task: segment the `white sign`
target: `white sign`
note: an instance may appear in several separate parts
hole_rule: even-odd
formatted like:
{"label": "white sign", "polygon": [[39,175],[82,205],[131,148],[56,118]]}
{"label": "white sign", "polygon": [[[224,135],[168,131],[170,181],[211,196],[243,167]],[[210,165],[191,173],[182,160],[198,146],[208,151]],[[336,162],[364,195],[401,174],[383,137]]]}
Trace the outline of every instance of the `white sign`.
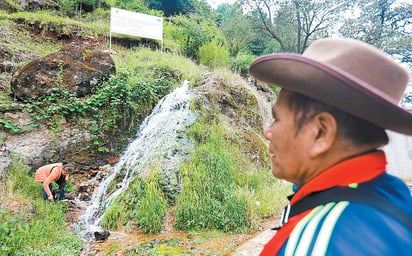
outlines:
{"label": "white sign", "polygon": [[115,8],[111,8],[110,33],[114,32],[117,33],[130,35],[160,40],[163,40],[163,18],[129,11]]}

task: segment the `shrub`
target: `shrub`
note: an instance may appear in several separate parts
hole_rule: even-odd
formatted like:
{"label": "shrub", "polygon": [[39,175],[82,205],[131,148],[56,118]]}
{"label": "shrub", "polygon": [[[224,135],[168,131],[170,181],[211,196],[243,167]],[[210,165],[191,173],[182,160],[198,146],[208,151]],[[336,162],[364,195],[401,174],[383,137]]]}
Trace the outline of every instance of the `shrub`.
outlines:
{"label": "shrub", "polygon": [[236,57],[231,60],[230,62],[231,70],[237,73],[238,73],[244,77],[246,77],[248,73],[248,70],[249,66],[253,61],[256,57],[256,56],[250,54],[239,52]]}
{"label": "shrub", "polygon": [[227,48],[223,45],[221,45],[216,41],[218,40],[213,40],[213,41],[206,43],[200,47],[198,55],[200,63],[210,67],[213,68],[217,67],[221,67],[227,65],[229,60],[229,52]]}

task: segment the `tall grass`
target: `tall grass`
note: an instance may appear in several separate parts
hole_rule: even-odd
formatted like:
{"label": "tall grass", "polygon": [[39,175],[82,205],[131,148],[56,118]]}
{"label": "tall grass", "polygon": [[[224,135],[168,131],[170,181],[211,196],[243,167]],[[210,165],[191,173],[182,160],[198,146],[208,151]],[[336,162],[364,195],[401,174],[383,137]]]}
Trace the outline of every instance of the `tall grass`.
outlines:
{"label": "tall grass", "polygon": [[169,52],[164,52],[160,50],[153,50],[149,48],[138,48],[126,49],[119,47],[113,47],[117,54],[112,56],[116,64],[117,70],[121,71],[124,70],[132,71],[136,74],[134,78],[130,78],[132,82],[133,80],[140,81],[144,77],[153,75],[154,70],[159,69],[169,70],[171,73],[180,74],[181,82],[186,79],[189,80],[191,85],[195,84],[200,80],[202,71],[201,68],[189,59],[175,53]]}
{"label": "tall grass", "polygon": [[127,190],[117,199],[116,199],[105,213],[103,217],[102,227],[113,229],[118,229],[121,225],[125,225],[131,221],[139,227],[144,233],[158,233],[163,229],[165,216],[167,209],[167,202],[165,197],[159,186],[158,172],[157,168],[154,168],[150,177],[144,178],[137,176],[130,184]]}
{"label": "tall grass", "polygon": [[[240,152],[241,145],[237,143],[233,133],[215,122],[204,119],[194,124],[189,130],[189,135],[198,142],[196,149],[191,155],[191,159],[181,165],[181,174],[183,178],[184,186],[175,211],[175,228],[182,230],[191,230],[214,229],[222,230],[226,232],[239,232],[256,229],[260,218],[273,215],[285,202],[283,198],[287,189],[285,185],[277,189],[273,186],[278,182],[264,173],[271,173],[268,169],[264,170],[254,167],[253,162]],[[267,195],[271,196],[270,200]]]}
{"label": "tall grass", "polygon": [[12,163],[3,181],[0,186],[5,186],[0,207],[0,255],[79,255],[82,245],[82,241],[80,237],[69,232],[65,216],[67,209],[66,205],[58,202],[54,203],[44,201],[41,196],[41,184],[35,184],[32,176],[28,174],[28,170],[27,165],[19,159],[13,158]]}

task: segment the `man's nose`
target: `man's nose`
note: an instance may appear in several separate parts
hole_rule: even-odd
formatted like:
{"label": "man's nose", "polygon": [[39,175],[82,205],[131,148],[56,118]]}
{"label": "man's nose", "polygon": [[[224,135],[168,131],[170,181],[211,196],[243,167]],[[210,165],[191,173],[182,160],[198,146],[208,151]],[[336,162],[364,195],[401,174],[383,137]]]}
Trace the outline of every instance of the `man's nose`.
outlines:
{"label": "man's nose", "polygon": [[271,136],[271,126],[273,125],[270,125],[264,132],[264,137],[268,140],[270,140]]}

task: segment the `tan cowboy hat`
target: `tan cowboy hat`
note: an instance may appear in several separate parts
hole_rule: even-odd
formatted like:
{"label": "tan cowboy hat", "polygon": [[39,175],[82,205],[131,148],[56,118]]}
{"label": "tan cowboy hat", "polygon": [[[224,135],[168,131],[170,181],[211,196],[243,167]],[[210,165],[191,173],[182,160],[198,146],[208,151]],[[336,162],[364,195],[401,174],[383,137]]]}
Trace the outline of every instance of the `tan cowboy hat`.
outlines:
{"label": "tan cowboy hat", "polygon": [[302,55],[288,53],[270,54],[258,58],[249,67],[249,73],[257,79],[269,84],[300,93],[323,102],[382,127],[412,136],[412,110],[406,110],[398,106],[405,90],[409,79],[407,71],[394,61],[390,56],[370,45],[354,39],[320,39],[310,45]]}

